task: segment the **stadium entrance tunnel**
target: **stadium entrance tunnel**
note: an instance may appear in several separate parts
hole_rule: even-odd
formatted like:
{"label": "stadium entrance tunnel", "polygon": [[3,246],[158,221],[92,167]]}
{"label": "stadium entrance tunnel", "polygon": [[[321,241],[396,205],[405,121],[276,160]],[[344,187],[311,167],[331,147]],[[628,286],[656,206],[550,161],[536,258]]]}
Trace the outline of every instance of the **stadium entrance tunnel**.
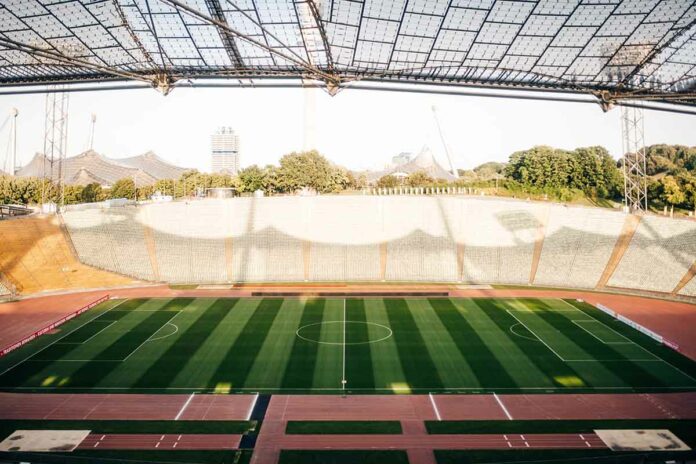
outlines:
{"label": "stadium entrance tunnel", "polygon": [[299,328],[296,332],[297,337],[308,342],[331,345],[357,345],[375,343],[386,340],[392,336],[393,332],[388,326],[372,322],[358,321],[339,321],[326,321],[305,325]]}

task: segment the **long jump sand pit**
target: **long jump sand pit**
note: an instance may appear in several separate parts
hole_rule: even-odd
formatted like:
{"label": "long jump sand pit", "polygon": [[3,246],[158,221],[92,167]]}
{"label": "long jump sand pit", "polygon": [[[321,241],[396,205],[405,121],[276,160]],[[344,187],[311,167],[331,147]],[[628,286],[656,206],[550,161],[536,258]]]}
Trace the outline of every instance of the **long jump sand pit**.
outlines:
{"label": "long jump sand pit", "polygon": [[7,452],[61,452],[72,451],[79,446],[90,433],[90,430],[17,430],[0,443],[0,451]]}
{"label": "long jump sand pit", "polygon": [[670,431],[665,429],[659,429],[657,430],[595,430],[596,435],[613,451],[688,451],[691,449],[686,444]]}

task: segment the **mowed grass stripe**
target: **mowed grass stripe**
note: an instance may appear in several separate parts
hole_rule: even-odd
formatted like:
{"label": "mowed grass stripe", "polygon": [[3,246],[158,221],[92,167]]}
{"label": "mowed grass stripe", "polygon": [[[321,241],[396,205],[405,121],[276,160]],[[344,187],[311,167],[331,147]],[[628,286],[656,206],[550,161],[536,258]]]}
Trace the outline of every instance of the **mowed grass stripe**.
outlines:
{"label": "mowed grass stripe", "polygon": [[[66,379],[68,374],[80,366],[76,363],[65,363],[61,365],[55,361],[63,358],[78,349],[80,345],[54,343],[37,352],[0,377],[0,385],[7,387],[15,387],[33,383],[36,387],[46,383],[46,379]],[[90,326],[93,321],[111,320],[117,320],[129,313],[122,311],[107,310],[90,322],[76,329],[72,334],[84,330],[88,333],[94,333]],[[130,306],[137,307],[146,300],[139,300]],[[131,301],[126,301],[119,306],[123,306]]]}
{"label": "mowed grass stripe", "polygon": [[[373,376],[375,380],[375,387],[379,389],[389,389],[401,393],[408,388],[406,377],[401,365],[398,349],[396,345],[396,340],[393,336],[378,343],[369,344],[373,368]],[[366,318],[368,322],[384,325],[390,327],[389,321],[384,304],[384,299],[365,299],[364,301]],[[379,338],[382,330],[375,326],[369,324],[368,329],[368,333],[371,339]],[[348,377],[348,385],[351,386],[351,381]]]}
{"label": "mowed grass stripe", "polygon": [[451,299],[439,298],[431,298],[429,302],[443,325],[457,346],[462,356],[466,358],[473,372],[478,380],[479,385],[485,388],[513,388],[518,386],[495,355],[466,318],[459,310]]}
{"label": "mowed grass stripe", "polygon": [[168,302],[160,309],[152,312],[137,326],[124,335],[94,358],[96,360],[123,360],[128,356],[143,343],[157,332],[168,321],[175,315],[171,312],[177,312],[182,310],[194,301],[194,298],[177,298]]}
{"label": "mowed grass stripe", "polygon": [[247,321],[238,337],[229,347],[223,360],[218,366],[215,374],[209,386],[219,389],[234,388],[242,387],[257,358],[259,352],[265,340],[269,335],[270,329],[281,308],[283,298],[265,298],[260,303],[252,315]]}
{"label": "mowed grass stripe", "polygon": [[412,388],[442,389],[444,385],[435,364],[431,358],[419,329],[405,300],[401,298],[386,298],[384,304],[399,354],[400,362],[408,384]]}
{"label": "mowed grass stripe", "polygon": [[62,343],[72,337],[72,340],[88,340],[107,325],[124,317],[129,312],[119,311],[113,311],[102,314],[92,321],[81,327],[59,341],[34,355],[31,359],[36,361],[41,360],[56,360],[64,358],[70,353],[78,349],[80,344],[72,343]]}
{"label": "mowed grass stripe", "polygon": [[332,388],[341,389],[342,371],[343,349],[341,344],[343,331],[343,300],[335,299],[327,299],[325,304],[324,313],[324,322],[319,333],[319,345],[314,372],[311,378],[313,380],[307,387],[322,388]]}
{"label": "mowed grass stripe", "polygon": [[[101,353],[131,331],[141,324],[150,316],[155,313],[151,311],[143,312],[131,310],[127,311],[115,311],[110,312],[110,317],[118,318],[117,322],[99,336],[82,345],[69,345],[75,348],[58,359],[34,362],[30,361],[29,364],[34,364],[40,369],[26,381],[26,385],[45,388],[70,387],[84,387],[75,383],[76,375],[90,375],[100,378],[102,372],[110,372],[114,365],[121,362],[117,360],[101,360],[95,359]],[[160,307],[169,300],[140,300],[139,305],[143,306]],[[87,383],[86,388],[94,387],[94,383]]]}
{"label": "mowed grass stripe", "polygon": [[[510,301],[510,312],[517,318],[524,322],[525,325],[533,328],[534,336],[537,340],[541,337],[546,343],[539,341],[547,349],[549,354],[561,360],[558,356],[558,350],[562,350],[563,346],[557,346],[556,353],[547,347],[548,341],[544,338],[542,334],[552,333],[556,341],[565,340],[565,348],[567,352],[579,354],[583,359],[587,359],[591,362],[580,362],[572,363],[573,369],[577,371],[585,384],[594,387],[617,387],[623,389],[630,386],[617,374],[608,367],[594,361],[592,357],[578,346],[570,345],[568,341],[552,326],[549,325],[537,316],[534,316],[533,311],[538,309],[528,306],[524,301],[515,299]],[[571,365],[568,361],[562,360],[566,364]]]}
{"label": "mowed grass stripe", "polygon": [[271,336],[266,338],[244,382],[244,388],[278,388],[282,383],[289,357],[292,352],[292,348],[297,338],[296,333],[299,326],[304,305],[301,299],[285,299],[270,329]]}
{"label": "mowed grass stripe", "polygon": [[[191,353],[188,361],[180,367],[180,371],[170,386],[180,388],[208,388],[218,371],[219,366],[227,355],[228,349],[235,341],[255,312],[262,300],[257,298],[241,298],[219,323],[196,351]],[[221,385],[221,392],[226,389],[225,385]]]}
{"label": "mowed grass stripe", "polygon": [[430,355],[441,377],[443,384],[447,387],[479,387],[478,379],[472,370],[466,358],[459,350],[456,344],[438,317],[429,300],[423,299],[406,300],[419,330],[423,336],[424,341]]}
{"label": "mowed grass stripe", "polygon": [[[486,315],[502,330],[510,333],[509,337],[535,366],[537,370],[544,373],[552,383],[559,387],[576,386],[584,386],[585,382],[577,371],[561,360],[554,354],[530,332],[508,313],[504,304],[499,300],[477,300],[477,304]],[[518,332],[512,332],[513,328]]]}
{"label": "mowed grass stripe", "polygon": [[181,367],[190,359],[191,354],[197,351],[221,321],[235,305],[240,300],[236,299],[218,299],[200,314],[194,322],[183,331],[178,332],[176,339],[162,355],[145,372],[132,386],[133,388],[164,387],[169,386],[180,371]]}
{"label": "mowed grass stripe", "polygon": [[[100,353],[90,362],[83,364],[69,376],[65,386],[85,388],[94,387],[112,372],[118,368],[124,360],[136,351],[140,346],[161,329],[165,323],[194,300],[193,298],[177,298],[167,302],[159,311],[143,312],[146,316],[140,323],[120,337]],[[136,358],[129,360],[136,363]],[[107,362],[94,362],[96,361],[109,361]]]}
{"label": "mowed grass stripe", "polygon": [[[284,388],[307,388],[308,380],[313,378],[319,344],[315,342],[305,340],[295,337],[296,339],[293,345],[286,370],[281,385]],[[311,298],[306,301],[301,316],[299,327],[303,327],[312,324],[322,323],[324,315],[324,309],[326,300],[321,298]]]}
{"label": "mowed grass stripe", "polygon": [[664,362],[653,362],[641,361],[637,364],[645,365],[657,375],[673,383],[674,386],[696,386],[696,364],[691,359],[676,351],[658,342],[644,334],[613,318],[587,303],[573,300],[562,300],[566,305],[573,306],[587,316],[602,323],[652,354]]}
{"label": "mowed grass stripe", "polygon": [[360,343],[358,344],[351,344],[346,346],[346,376],[349,382],[346,386],[348,389],[353,388],[374,388],[375,384],[370,344],[371,339],[367,322],[364,300],[360,299],[352,298],[346,300],[346,320],[356,322],[347,325],[347,341],[350,343]]}
{"label": "mowed grass stripe", "polygon": [[63,339],[57,342],[56,345],[62,345],[66,344],[71,345],[78,345],[86,342],[94,337],[111,325],[117,321],[115,320],[94,320],[84,326],[76,331],[69,334]]}
{"label": "mowed grass stripe", "polygon": [[[663,381],[641,366],[625,358],[625,356],[611,345],[607,345],[600,342],[594,337],[574,324],[562,314],[556,313],[546,304],[538,301],[524,301],[528,305],[533,305],[546,310],[532,313],[536,316],[541,318],[556,329],[567,339],[567,343],[574,343],[595,359],[597,359],[597,363],[603,365],[609,370],[611,370],[627,384],[632,386],[655,387],[667,385]],[[606,360],[616,360],[621,362],[611,361]]]}
{"label": "mowed grass stripe", "polygon": [[[477,303],[478,299],[473,299],[466,302],[469,316],[471,320],[472,327],[481,334],[481,338],[488,346],[518,386],[550,387],[554,385],[515,344],[511,339],[511,333],[501,329],[490,319]],[[500,300],[502,304],[507,304],[507,300]]]}

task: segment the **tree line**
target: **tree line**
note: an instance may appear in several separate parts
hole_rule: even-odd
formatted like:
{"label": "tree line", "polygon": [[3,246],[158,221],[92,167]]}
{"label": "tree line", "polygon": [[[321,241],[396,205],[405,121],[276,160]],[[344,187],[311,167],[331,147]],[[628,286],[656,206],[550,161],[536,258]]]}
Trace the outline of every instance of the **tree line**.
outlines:
{"label": "tree line", "polygon": [[[202,173],[195,170],[187,171],[177,179],[162,179],[150,185],[137,185],[132,178],[119,179],[112,186],[104,187],[96,183],[85,185],[64,185],[62,193],[64,204],[86,203],[118,198],[143,200],[148,199],[157,192],[177,198],[190,197],[205,193],[208,188],[233,188],[241,195],[261,190],[270,195],[292,193],[303,188],[308,188],[322,194],[335,193],[346,190],[356,190],[366,187],[367,183],[364,175],[355,175],[347,169],[333,164],[315,150],[303,152],[294,152],[283,156],[278,165],[269,165],[262,167],[253,165],[243,169],[236,175],[213,173]],[[56,183],[39,178],[25,178],[6,176],[0,176],[0,204],[38,204],[42,202],[61,202],[61,192]]]}
{"label": "tree line", "polygon": [[[471,170],[459,170],[459,180],[452,182],[432,178],[424,171],[411,173],[404,178],[388,175],[381,177],[372,185],[380,188],[411,187],[465,187],[492,190],[496,193],[520,196],[539,196],[561,201],[570,201],[580,198],[621,202],[623,189],[622,159],[615,161],[604,147],[596,146],[567,150],[544,146],[538,146],[511,154],[507,163],[487,162]],[[368,186],[365,174],[353,172],[333,164],[316,151],[290,153],[281,158],[278,165],[252,166],[243,169],[236,175],[202,173],[194,170],[185,172],[179,179],[164,179],[147,186],[136,186],[131,178],[120,179],[107,189],[97,184],[64,186],[64,200],[66,204],[100,201],[112,198],[148,199],[156,192],[176,198],[190,197],[211,188],[233,188],[242,195],[261,190],[269,195],[293,193],[305,187],[322,194],[362,189]],[[652,208],[659,209],[666,206],[692,210],[696,204],[696,148],[677,145],[653,145],[646,148],[646,166],[649,177],[648,194]],[[54,184],[37,178],[19,178],[0,175],[0,202],[4,204],[38,204],[43,198],[47,201],[59,201],[60,193]]]}

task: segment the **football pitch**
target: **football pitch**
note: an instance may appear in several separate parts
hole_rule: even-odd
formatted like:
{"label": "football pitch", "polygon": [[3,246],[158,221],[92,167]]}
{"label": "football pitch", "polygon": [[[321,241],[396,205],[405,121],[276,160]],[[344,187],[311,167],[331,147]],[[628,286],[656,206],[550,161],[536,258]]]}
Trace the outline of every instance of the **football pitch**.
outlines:
{"label": "football pitch", "polygon": [[553,299],[379,298],[152,298],[108,301],[0,360],[0,391],[92,392],[341,393],[441,393],[602,391],[607,392],[696,390],[696,364],[584,302]]}

